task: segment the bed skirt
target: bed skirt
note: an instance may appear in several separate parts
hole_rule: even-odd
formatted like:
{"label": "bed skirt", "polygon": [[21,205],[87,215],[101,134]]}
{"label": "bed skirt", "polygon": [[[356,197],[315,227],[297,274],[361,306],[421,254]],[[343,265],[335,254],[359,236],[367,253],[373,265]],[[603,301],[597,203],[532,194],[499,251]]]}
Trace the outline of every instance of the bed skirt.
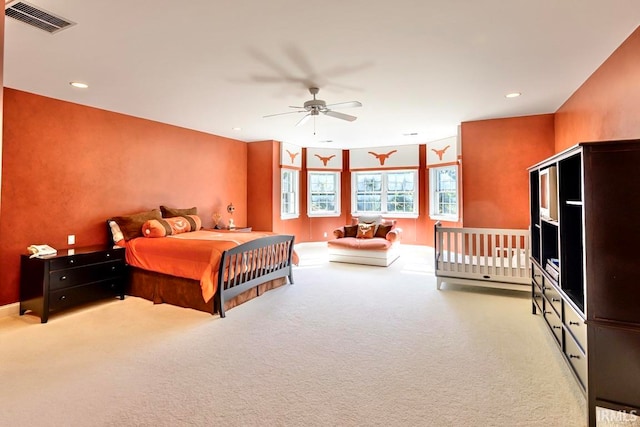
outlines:
{"label": "bed skirt", "polygon": [[[218,312],[215,302],[216,296],[206,303],[203,299],[199,281],[190,279],[166,275],[133,267],[129,267],[130,274],[126,294],[146,299],[156,304],[164,303],[198,310],[213,314]],[[224,304],[225,311],[252,299],[268,290],[276,288],[286,283],[287,278],[279,278],[259,285],[257,288],[247,290]]]}

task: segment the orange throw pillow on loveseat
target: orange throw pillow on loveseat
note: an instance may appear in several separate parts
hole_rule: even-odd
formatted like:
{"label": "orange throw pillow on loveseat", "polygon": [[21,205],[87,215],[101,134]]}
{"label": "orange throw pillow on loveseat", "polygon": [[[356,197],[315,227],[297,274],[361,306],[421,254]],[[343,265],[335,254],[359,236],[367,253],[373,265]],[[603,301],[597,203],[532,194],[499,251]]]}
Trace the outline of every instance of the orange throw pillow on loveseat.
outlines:
{"label": "orange throw pillow on loveseat", "polygon": [[374,237],[374,234],[376,226],[375,224],[358,224],[358,229],[357,233],[356,238],[366,239],[370,239]]}

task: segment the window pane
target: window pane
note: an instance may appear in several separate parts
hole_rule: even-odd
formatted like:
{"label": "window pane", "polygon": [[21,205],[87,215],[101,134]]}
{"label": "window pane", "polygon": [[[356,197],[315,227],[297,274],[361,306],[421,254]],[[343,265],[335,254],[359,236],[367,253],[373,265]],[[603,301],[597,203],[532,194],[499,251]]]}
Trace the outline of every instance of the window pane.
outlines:
{"label": "window pane", "polygon": [[457,191],[457,167],[452,166],[434,169],[432,176],[434,180],[432,199],[432,213],[436,215],[449,216],[457,217],[458,212]]}
{"label": "window pane", "polygon": [[357,174],[357,189],[358,193],[363,192],[380,192],[382,188],[382,174],[378,173],[379,174]]}
{"label": "window pane", "polygon": [[354,185],[354,202],[355,212],[367,212],[413,214],[417,213],[417,179],[418,175],[415,170],[367,172],[356,173],[352,174]]}
{"label": "window pane", "polygon": [[285,170],[283,169],[281,173],[281,215],[298,215],[298,176],[299,172],[295,170]]}
{"label": "window pane", "polygon": [[339,207],[338,199],[339,195],[339,174],[335,172],[309,172],[308,176],[309,200],[308,212],[311,214],[333,214],[338,213]]}
{"label": "window pane", "polygon": [[381,211],[381,195],[363,195],[357,194],[356,199],[357,211],[377,212]]}

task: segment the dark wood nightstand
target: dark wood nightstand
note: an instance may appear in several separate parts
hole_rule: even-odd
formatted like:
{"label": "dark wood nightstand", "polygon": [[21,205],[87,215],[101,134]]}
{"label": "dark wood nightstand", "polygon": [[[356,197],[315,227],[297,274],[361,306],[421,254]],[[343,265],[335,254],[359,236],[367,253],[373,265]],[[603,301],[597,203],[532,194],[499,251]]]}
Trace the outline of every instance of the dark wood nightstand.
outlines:
{"label": "dark wood nightstand", "polygon": [[225,232],[250,232],[252,231],[252,227],[237,227],[233,229],[215,229],[212,231]]}
{"label": "dark wood nightstand", "polygon": [[46,323],[50,313],[99,299],[118,297],[124,299],[126,272],[125,249],[102,245],[59,250],[57,254],[40,258],[21,254],[20,299],[20,316],[29,311],[41,317],[41,323]]}

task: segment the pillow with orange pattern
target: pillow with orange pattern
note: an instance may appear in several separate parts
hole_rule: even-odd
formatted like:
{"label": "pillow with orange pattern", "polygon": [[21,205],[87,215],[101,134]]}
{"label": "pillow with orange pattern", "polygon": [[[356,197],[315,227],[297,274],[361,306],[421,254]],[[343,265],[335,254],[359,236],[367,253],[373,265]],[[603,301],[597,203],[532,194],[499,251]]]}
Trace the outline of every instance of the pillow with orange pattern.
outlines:
{"label": "pillow with orange pattern", "polygon": [[375,224],[371,224],[361,223],[362,224],[358,224],[358,226],[356,238],[366,239],[370,239],[374,237],[375,230],[376,226]]}
{"label": "pillow with orange pattern", "polygon": [[146,237],[162,237],[184,233],[192,231],[196,231],[201,228],[201,219],[196,215],[186,215],[186,216],[149,220],[144,223],[142,227],[142,234]]}

